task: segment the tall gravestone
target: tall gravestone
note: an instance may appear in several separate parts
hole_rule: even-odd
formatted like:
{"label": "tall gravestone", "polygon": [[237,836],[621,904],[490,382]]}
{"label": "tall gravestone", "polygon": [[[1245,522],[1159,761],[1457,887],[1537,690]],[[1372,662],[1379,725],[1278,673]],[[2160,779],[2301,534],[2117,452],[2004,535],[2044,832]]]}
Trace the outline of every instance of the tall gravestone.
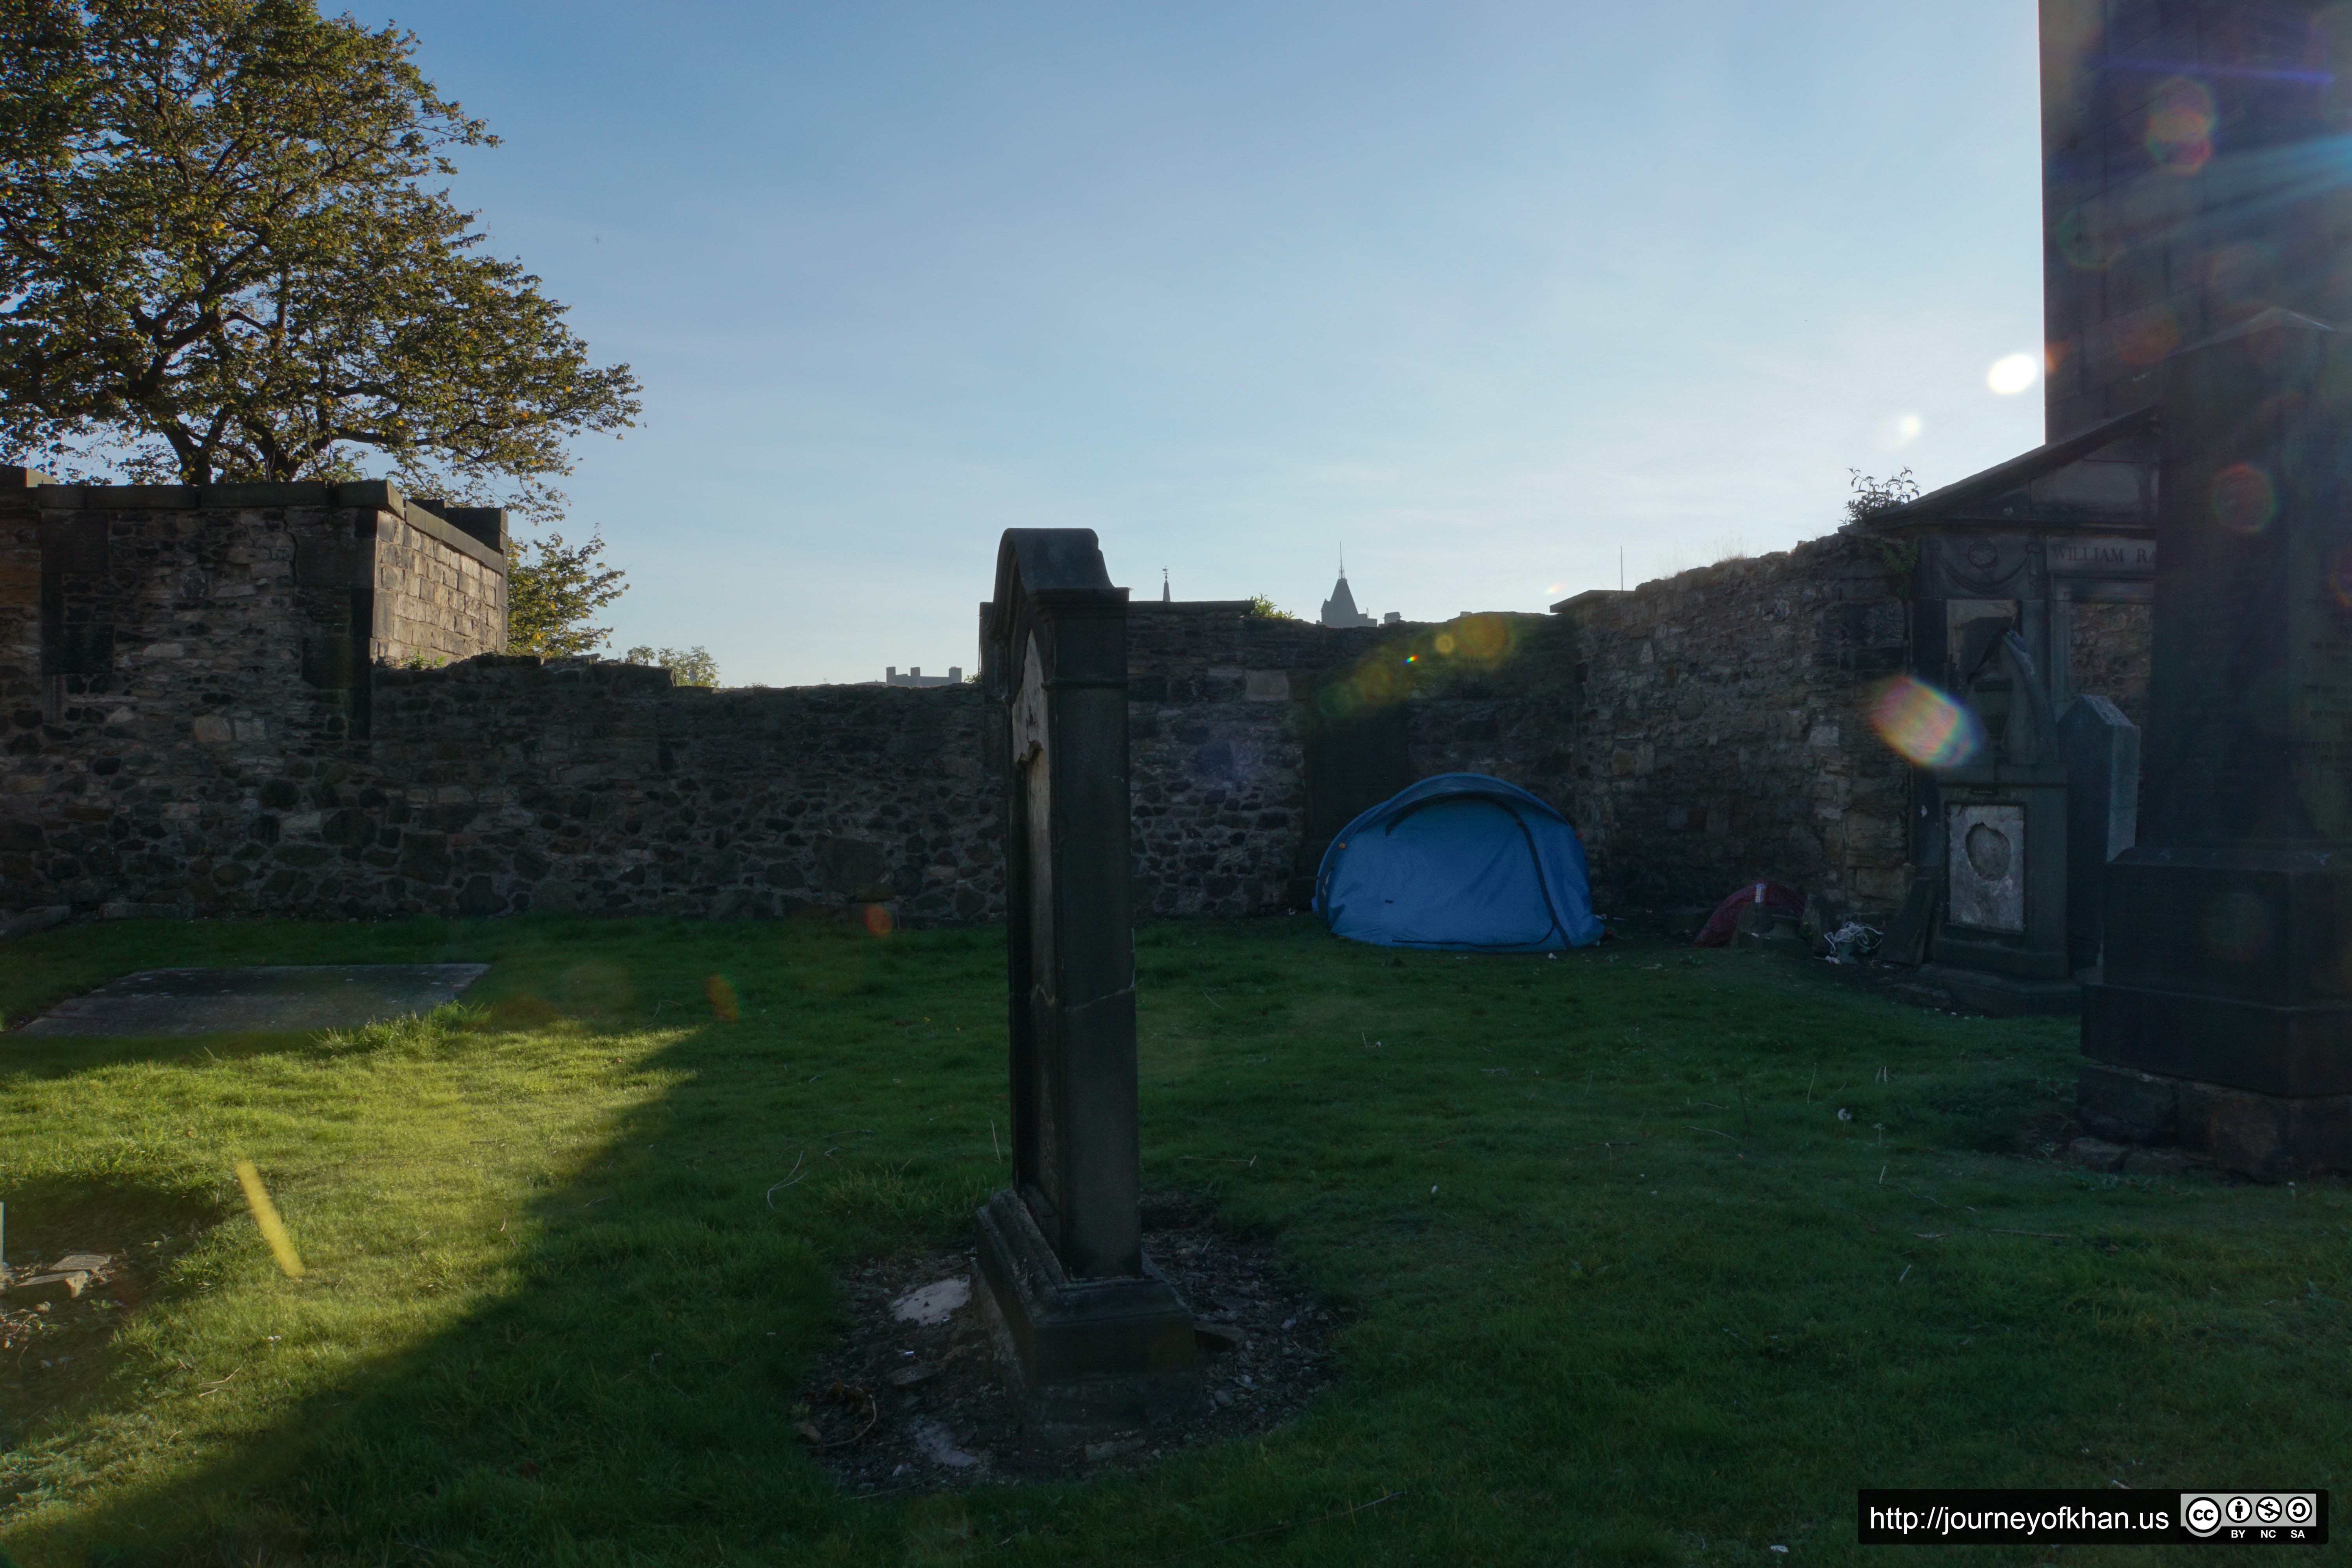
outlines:
{"label": "tall gravestone", "polygon": [[1127,589],[1112,587],[1091,530],[1007,530],[1003,539],[987,628],[992,681],[1002,702],[1013,1184],[982,1208],[979,1278],[1016,1398],[1032,1427],[1051,1441],[1146,1426],[1200,1399],[1191,1313],[1142,1253],[1131,919],[1127,711]]}
{"label": "tall gravestone", "polygon": [[2104,983],[2087,989],[2078,1105],[2084,1123],[2110,1136],[2184,1142],[2244,1172],[2273,1179],[2352,1165],[2352,334],[2275,309],[2168,361],[2161,404],[2163,458],[2148,719],[2140,841],[2106,867]]}

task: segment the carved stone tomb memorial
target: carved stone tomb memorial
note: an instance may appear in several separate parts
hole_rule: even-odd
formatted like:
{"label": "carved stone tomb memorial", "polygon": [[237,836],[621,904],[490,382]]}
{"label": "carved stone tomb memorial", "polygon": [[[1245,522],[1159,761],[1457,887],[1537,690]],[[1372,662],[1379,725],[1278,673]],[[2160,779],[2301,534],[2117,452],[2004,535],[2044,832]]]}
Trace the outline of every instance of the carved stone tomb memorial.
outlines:
{"label": "carved stone tomb memorial", "polygon": [[2164,368],[2162,485],[2143,815],[2138,842],[2106,867],[2104,976],[2088,989],[2077,1113],[2102,1136],[2183,1144],[2249,1174],[2278,1180],[2352,1166],[2352,479],[2343,457],[2352,426],[2352,333],[2276,309],[2174,356]]}
{"label": "carved stone tomb memorial", "polygon": [[991,688],[1003,705],[1013,1183],[982,1208],[978,1273],[984,1304],[1025,1422],[1047,1442],[1139,1429],[1185,1412],[1202,1401],[1190,1310],[1141,1251],[1126,699],[1126,589],[1112,587],[1091,530],[1008,530],[1003,537],[987,627]]}

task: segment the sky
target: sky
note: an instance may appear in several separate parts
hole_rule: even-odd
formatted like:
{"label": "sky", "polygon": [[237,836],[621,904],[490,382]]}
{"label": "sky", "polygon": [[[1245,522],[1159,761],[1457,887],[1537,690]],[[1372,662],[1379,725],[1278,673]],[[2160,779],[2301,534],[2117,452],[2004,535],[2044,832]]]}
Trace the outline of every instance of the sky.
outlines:
{"label": "sky", "polygon": [[1093,528],[1115,581],[1147,597],[1271,599],[1312,618],[1344,559],[1360,605],[1428,620],[1471,609],[1539,611],[1567,595],[1790,545],[1840,523],[1851,469],[1946,484],[2041,441],[2041,386],[1988,372],[2041,342],[2038,94],[2034,0],[1646,0],[1641,5],[1186,0],[1184,5],[430,1],[353,14],[412,29],[425,73],[503,140],[465,154],[452,192],[504,254],[538,272],[600,363],[627,362],[646,388],[638,428],[577,447],[566,535],[600,531],[632,586],[608,612],[615,646],[707,647],[729,685],[879,679],[886,666],[971,669],[1003,528]]}

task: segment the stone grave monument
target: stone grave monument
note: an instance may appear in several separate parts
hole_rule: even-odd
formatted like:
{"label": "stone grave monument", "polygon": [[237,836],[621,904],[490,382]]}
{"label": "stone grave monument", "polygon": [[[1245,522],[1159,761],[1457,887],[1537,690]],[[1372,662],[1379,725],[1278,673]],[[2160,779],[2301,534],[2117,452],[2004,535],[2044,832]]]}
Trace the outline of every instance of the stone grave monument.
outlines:
{"label": "stone grave monument", "polygon": [[1980,756],[1938,773],[1947,878],[1945,917],[1930,948],[1933,962],[1918,970],[1921,979],[1942,986],[1966,1004],[2002,1014],[2071,1008],[2079,999],[2067,956],[2067,775],[2053,705],[2025,641],[2004,617],[1970,622],[1960,667],[1968,679],[1964,700],[1980,716],[1988,733]]}
{"label": "stone grave monument", "polygon": [[978,1282],[1016,1400],[1030,1428],[1047,1442],[1144,1428],[1201,1401],[1191,1312],[1142,1252],[1131,919],[1127,710],[1127,590],[1112,586],[1091,530],[1006,530],[986,624],[990,689],[1003,702],[997,755],[1003,773],[1013,1182],[981,1209]]}
{"label": "stone grave monument", "polygon": [[2168,361],[2161,407],[2163,456],[2149,704],[2139,841],[2106,867],[2104,980],[2087,988],[2078,1109],[2084,1125],[2106,1137],[2181,1144],[2268,1180],[2352,1166],[2352,472],[2342,455],[2352,434],[2352,333],[2274,308]]}

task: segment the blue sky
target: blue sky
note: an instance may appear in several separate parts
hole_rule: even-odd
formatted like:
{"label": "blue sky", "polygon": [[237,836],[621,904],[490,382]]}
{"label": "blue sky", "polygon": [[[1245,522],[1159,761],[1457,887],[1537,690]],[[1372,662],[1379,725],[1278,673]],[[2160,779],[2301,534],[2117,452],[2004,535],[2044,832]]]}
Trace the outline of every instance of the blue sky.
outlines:
{"label": "blue sky", "polygon": [[627,360],[646,387],[641,428],[580,447],[569,534],[600,528],[634,586],[612,612],[616,644],[706,645],[730,683],[876,679],[885,667],[974,665],[975,616],[1004,526],[1094,527],[1117,581],[1156,598],[1164,565],[1180,598],[1269,596],[1311,616],[1343,547],[1359,603],[1425,619],[1469,609],[1534,609],[1582,588],[1640,581],[1740,548],[1759,554],[1835,527],[1851,468],[1944,483],[2039,442],[2041,388],[1996,395],[1987,368],[2040,342],[2038,99],[2033,0],[1645,0],[1644,5],[1327,4],[563,4],[440,0],[359,15],[414,29],[425,71],[504,140],[464,159],[456,195],[545,281],[603,361]]}

